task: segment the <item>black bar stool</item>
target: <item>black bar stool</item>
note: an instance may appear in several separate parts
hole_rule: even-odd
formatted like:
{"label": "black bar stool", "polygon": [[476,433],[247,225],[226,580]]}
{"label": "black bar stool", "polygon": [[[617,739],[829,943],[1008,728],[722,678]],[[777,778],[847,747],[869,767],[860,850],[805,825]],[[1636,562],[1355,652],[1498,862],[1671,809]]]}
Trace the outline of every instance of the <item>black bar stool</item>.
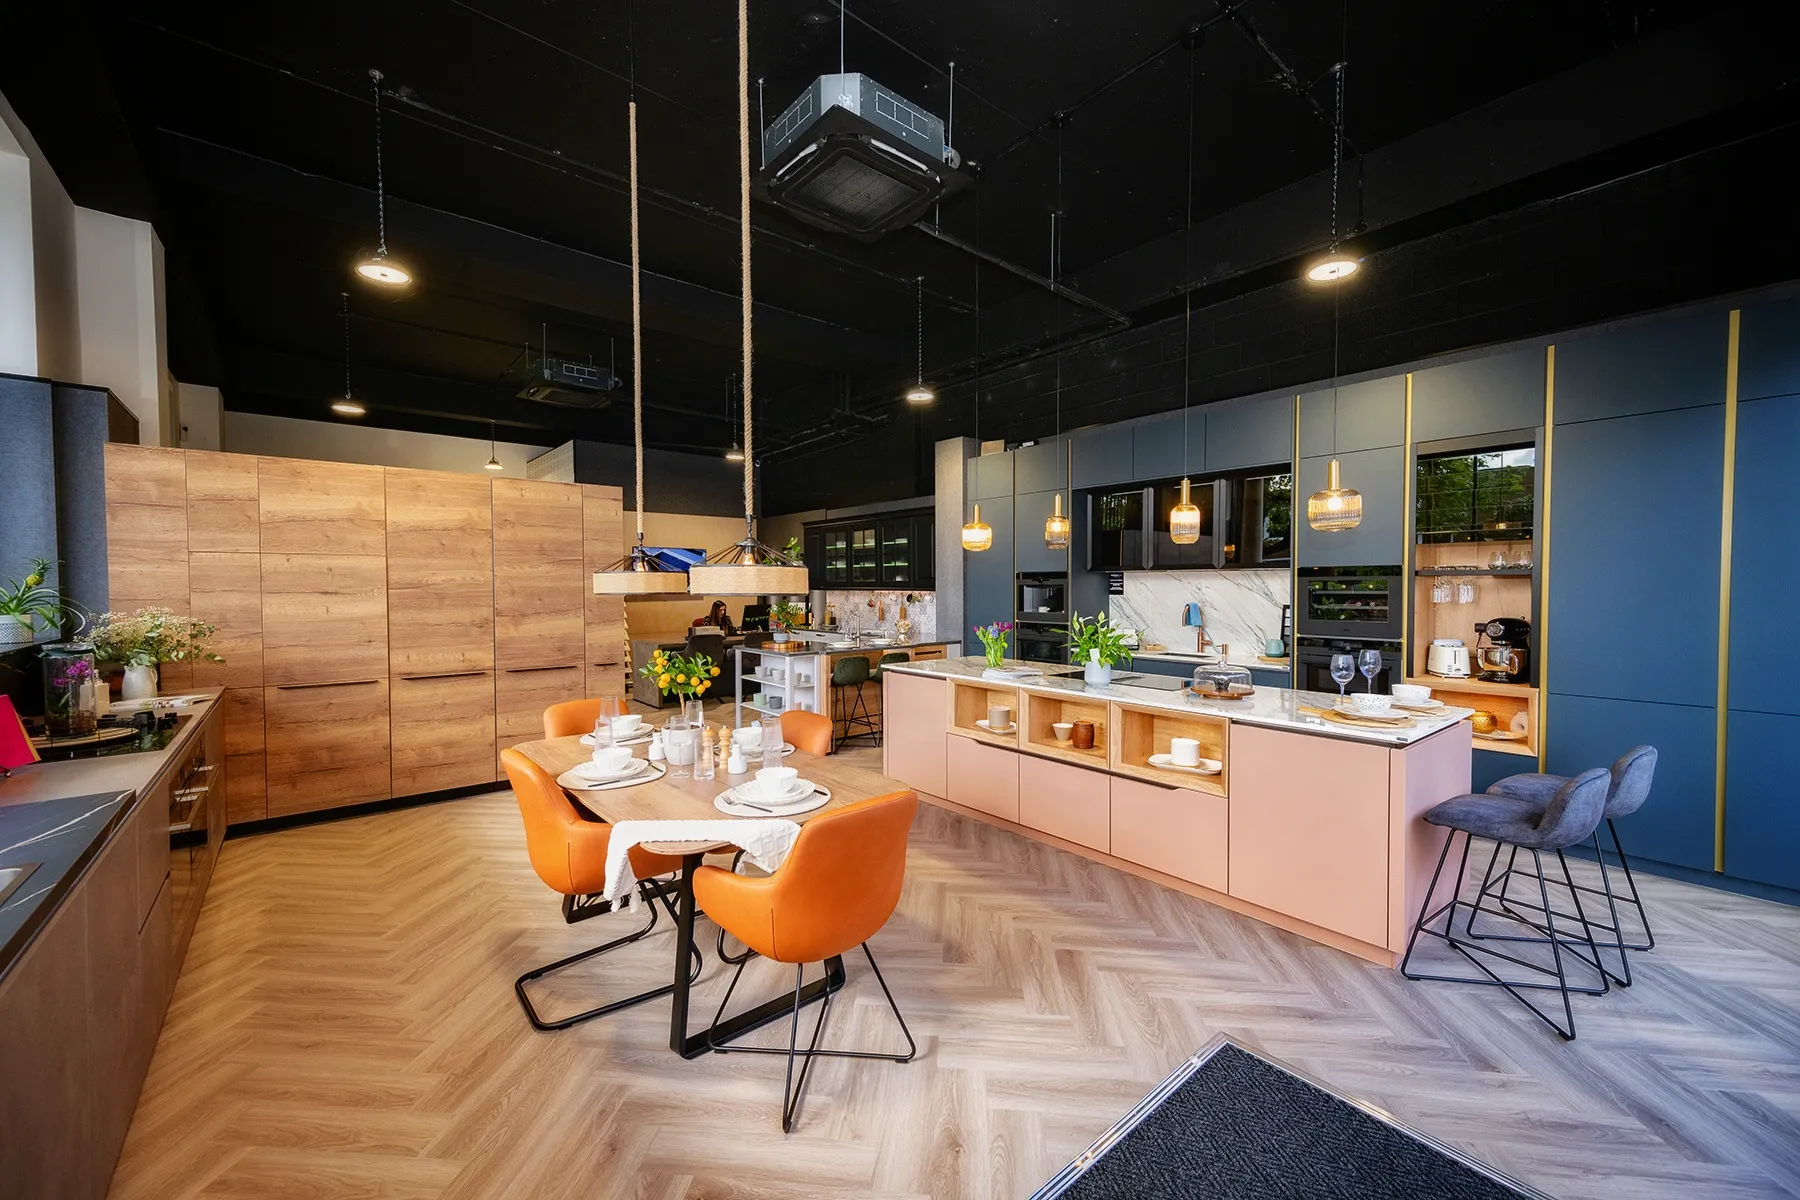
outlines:
{"label": "black bar stool", "polygon": [[[1558,932],[1541,855],[1554,851],[1573,901],[1585,944],[1597,965],[1600,953],[1563,851],[1592,837],[1603,815],[1610,783],[1609,772],[1596,768],[1564,783],[1545,806],[1503,794],[1463,795],[1437,805],[1425,814],[1424,820],[1450,830],[1412,932],[1400,970],[1408,979],[1500,986],[1567,1041],[1575,1038],[1571,993],[1604,994],[1608,988],[1607,974],[1596,966],[1597,987],[1570,984],[1562,953],[1568,938]],[[1471,843],[1478,835],[1502,846],[1529,851],[1534,865],[1552,965],[1546,966],[1482,943],[1493,937],[1470,939],[1466,931],[1492,875],[1484,876],[1475,903],[1461,899]],[[1441,939],[1483,973],[1481,977],[1418,973],[1411,968],[1420,935]],[[1465,837],[1449,900],[1433,910],[1432,900],[1458,831]],[[1561,994],[1565,1021],[1562,1025],[1525,995],[1532,990],[1553,990]],[[1506,979],[1494,971],[1488,961],[1511,963],[1538,976],[1539,980]],[[1463,936],[1457,935],[1458,910],[1467,910]],[[1527,928],[1538,928],[1526,920],[1499,912]],[[1431,928],[1443,916],[1443,929]]]}
{"label": "black bar stool", "polygon": [[[844,731],[835,737],[839,745],[855,737],[879,738],[879,731],[863,697],[862,686],[872,678],[869,659],[864,656],[851,656],[840,659],[834,666],[830,677],[834,712],[842,715],[835,718]],[[850,696],[844,695],[847,688]]]}

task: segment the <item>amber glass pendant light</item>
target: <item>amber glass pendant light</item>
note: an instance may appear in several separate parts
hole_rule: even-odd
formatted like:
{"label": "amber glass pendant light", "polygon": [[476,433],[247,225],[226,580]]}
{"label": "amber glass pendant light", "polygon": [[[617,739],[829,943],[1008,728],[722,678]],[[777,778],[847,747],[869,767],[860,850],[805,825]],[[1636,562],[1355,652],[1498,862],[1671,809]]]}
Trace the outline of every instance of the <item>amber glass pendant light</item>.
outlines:
{"label": "amber glass pendant light", "polygon": [[1192,503],[1190,493],[1190,481],[1184,477],[1181,482],[1180,502],[1170,511],[1169,530],[1171,539],[1175,544],[1187,545],[1197,543],[1200,535],[1201,513],[1198,507]]}
{"label": "amber glass pendant light", "polygon": [[[1056,434],[1066,477],[1069,447],[1060,444],[1061,337],[1062,331],[1062,310],[1058,284],[1060,265],[1060,242],[1062,214],[1062,118],[1058,113],[1057,126],[1057,149],[1056,208],[1052,211],[1050,276],[1053,302],[1056,306],[1055,393],[1056,413]],[[1071,529],[1069,518],[1063,513],[1062,492],[1060,486],[1053,498],[1053,512],[1045,519],[1044,538],[1046,549],[1067,551],[1070,545]]]}
{"label": "amber glass pendant light", "polygon": [[1342,487],[1339,460],[1332,458],[1328,468],[1327,487],[1308,497],[1307,512],[1309,525],[1315,530],[1323,532],[1335,532],[1353,529],[1361,523],[1363,512],[1363,502],[1360,492]]}
{"label": "amber glass pendant light", "polygon": [[1053,497],[1053,514],[1046,519],[1045,538],[1047,548],[1065,550],[1069,547],[1071,532],[1070,519],[1063,513],[1062,494],[1059,490]]}
{"label": "amber glass pendant light", "polygon": [[[1184,253],[1182,267],[1182,288],[1184,300],[1183,384],[1183,463],[1187,461],[1188,421],[1191,354],[1191,240],[1193,193],[1194,135],[1194,69],[1193,46],[1190,45],[1188,89],[1187,162],[1187,186],[1184,216]],[[1201,512],[1192,502],[1190,481],[1185,475],[1181,482],[1180,501],[1170,512],[1169,532],[1172,543],[1189,546],[1198,542],[1201,528]]]}
{"label": "amber glass pendant light", "polygon": [[981,520],[979,502],[975,502],[972,520],[963,526],[961,532],[961,543],[964,550],[970,552],[982,552],[990,549],[993,541],[993,532],[992,527]]}
{"label": "amber glass pendant light", "polygon": [[[981,281],[981,260],[978,253],[975,258],[974,306],[975,314],[975,367],[974,382],[975,404],[975,436],[979,445],[979,427],[981,400],[981,368],[982,362],[980,285]],[[973,518],[961,528],[961,545],[965,552],[975,553],[989,550],[993,542],[993,529],[981,520],[979,503],[975,502],[973,510]],[[980,243],[980,184],[977,180],[974,199],[975,217],[975,243],[978,250]]]}

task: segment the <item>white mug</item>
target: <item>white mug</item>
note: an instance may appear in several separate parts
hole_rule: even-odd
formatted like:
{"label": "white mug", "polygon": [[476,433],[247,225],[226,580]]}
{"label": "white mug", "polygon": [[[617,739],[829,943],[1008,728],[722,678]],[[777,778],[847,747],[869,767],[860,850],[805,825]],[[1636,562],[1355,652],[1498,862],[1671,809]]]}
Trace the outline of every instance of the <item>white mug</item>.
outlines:
{"label": "white mug", "polygon": [[988,726],[990,730],[998,732],[1010,729],[1012,722],[1012,710],[1010,706],[996,705],[990,705],[988,712]]}
{"label": "white mug", "polygon": [[1171,738],[1170,748],[1171,758],[1176,765],[1187,766],[1198,766],[1200,759],[1200,744],[1197,739],[1181,737]]}

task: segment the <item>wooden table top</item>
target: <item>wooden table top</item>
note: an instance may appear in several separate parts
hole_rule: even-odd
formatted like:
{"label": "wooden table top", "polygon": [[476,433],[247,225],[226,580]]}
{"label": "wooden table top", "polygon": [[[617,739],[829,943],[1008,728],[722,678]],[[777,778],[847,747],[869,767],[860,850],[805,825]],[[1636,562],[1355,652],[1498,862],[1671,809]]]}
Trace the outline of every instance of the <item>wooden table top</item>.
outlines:
{"label": "wooden table top", "polygon": [[[656,781],[632,787],[602,790],[564,789],[577,803],[598,818],[613,823],[629,820],[740,820],[717,809],[712,801],[721,792],[752,777],[717,775],[713,780],[697,781],[690,776],[678,777],[672,771]],[[827,812],[864,799],[906,789],[905,785],[874,771],[851,765],[833,756],[819,756],[797,750],[782,763],[796,769],[801,777],[831,790],[832,798],[826,805],[807,813],[780,817],[802,824]],[[515,747],[556,777],[591,757],[591,750],[576,736],[521,743]],[[645,843],[655,853],[690,854],[728,848],[728,844],[690,843]],[[636,757],[647,757],[647,743],[632,748]]]}

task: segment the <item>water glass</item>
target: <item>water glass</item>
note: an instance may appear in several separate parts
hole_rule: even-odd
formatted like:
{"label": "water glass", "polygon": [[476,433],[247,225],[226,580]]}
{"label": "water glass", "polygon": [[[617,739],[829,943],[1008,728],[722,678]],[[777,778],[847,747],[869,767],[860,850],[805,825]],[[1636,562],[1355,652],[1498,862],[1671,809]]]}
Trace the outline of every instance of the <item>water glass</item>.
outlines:
{"label": "water glass", "polygon": [[679,778],[690,774],[694,757],[693,739],[699,735],[684,715],[670,717],[664,728],[666,760],[670,776]]}
{"label": "water glass", "polygon": [[1471,580],[1458,581],[1457,588],[1457,603],[1462,604],[1470,604],[1474,602],[1476,597],[1476,584]]}
{"label": "water glass", "polygon": [[760,719],[760,745],[762,756],[762,767],[777,767],[781,765],[783,738],[780,717],[772,714],[763,714]]}
{"label": "water glass", "polygon": [[1383,666],[1381,652],[1374,650],[1362,650],[1359,655],[1358,665],[1368,684],[1368,690],[1372,695],[1374,680],[1381,671]]}
{"label": "water glass", "polygon": [[709,731],[705,734],[696,733],[689,735],[696,739],[696,752],[693,768],[693,778],[698,781],[712,780],[715,776],[715,762],[716,746]]}
{"label": "water glass", "polygon": [[1351,655],[1347,653],[1337,653],[1332,656],[1330,663],[1330,670],[1331,678],[1340,686],[1340,698],[1344,695],[1347,684],[1354,678],[1356,671],[1355,663]]}

